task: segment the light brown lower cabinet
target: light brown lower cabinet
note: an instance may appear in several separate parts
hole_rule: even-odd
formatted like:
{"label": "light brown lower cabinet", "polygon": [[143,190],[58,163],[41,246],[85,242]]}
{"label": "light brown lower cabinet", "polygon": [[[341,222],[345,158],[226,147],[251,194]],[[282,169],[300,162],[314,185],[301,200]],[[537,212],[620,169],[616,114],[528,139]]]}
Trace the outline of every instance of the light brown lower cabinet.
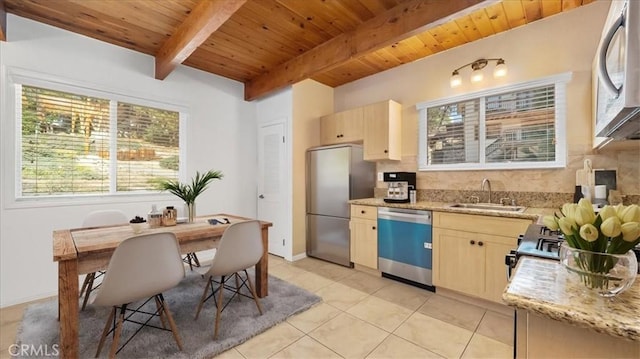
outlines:
{"label": "light brown lower cabinet", "polygon": [[351,205],[350,233],[350,242],[351,262],[374,269],[378,269],[378,251],[377,228],[377,207],[367,206]]}
{"label": "light brown lower cabinet", "polygon": [[547,318],[518,308],[517,312],[516,335],[516,358],[520,359],[555,358],[635,358],[640,358],[640,342],[615,337]]}
{"label": "light brown lower cabinet", "polygon": [[433,265],[434,285],[472,296],[477,297],[502,304],[502,293],[507,283],[506,268],[504,260],[509,251],[517,247],[517,236],[525,231],[531,220],[499,217],[441,212],[434,212],[433,231]]}

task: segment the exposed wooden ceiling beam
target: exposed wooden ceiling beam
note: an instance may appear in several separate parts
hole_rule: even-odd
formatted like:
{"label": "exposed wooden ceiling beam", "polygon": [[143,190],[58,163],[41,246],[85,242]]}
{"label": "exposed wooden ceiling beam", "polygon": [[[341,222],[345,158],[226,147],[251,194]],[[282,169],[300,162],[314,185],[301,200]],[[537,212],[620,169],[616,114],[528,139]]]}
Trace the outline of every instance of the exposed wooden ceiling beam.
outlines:
{"label": "exposed wooden ceiling beam", "polygon": [[464,15],[493,3],[497,4],[498,0],[413,0],[395,7],[363,23],[354,30],[340,35],[288,61],[264,74],[245,83],[245,100],[253,100],[270,92],[295,83],[336,67],[351,59],[361,57],[369,53],[432,28],[448,21],[454,17]]}
{"label": "exposed wooden ceiling beam", "polygon": [[5,0],[0,0],[0,41],[6,41],[6,17],[7,19],[5,8]]}
{"label": "exposed wooden ceiling beam", "polygon": [[201,0],[191,12],[185,20],[179,25],[174,34],[162,45],[155,58],[155,78],[161,80],[165,78],[180,64],[187,58],[241,7],[248,0]]}

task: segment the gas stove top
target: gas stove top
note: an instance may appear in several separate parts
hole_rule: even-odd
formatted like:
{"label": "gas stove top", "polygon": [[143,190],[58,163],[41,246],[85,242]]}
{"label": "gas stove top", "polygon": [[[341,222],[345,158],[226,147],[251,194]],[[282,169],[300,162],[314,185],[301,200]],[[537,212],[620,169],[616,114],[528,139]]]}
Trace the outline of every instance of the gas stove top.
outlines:
{"label": "gas stove top", "polygon": [[564,240],[563,234],[559,231],[554,231],[541,224],[532,224],[531,223],[524,234],[519,236],[518,241],[519,246],[516,251],[516,256],[519,257],[525,255],[551,259],[559,259],[559,249],[560,245]]}

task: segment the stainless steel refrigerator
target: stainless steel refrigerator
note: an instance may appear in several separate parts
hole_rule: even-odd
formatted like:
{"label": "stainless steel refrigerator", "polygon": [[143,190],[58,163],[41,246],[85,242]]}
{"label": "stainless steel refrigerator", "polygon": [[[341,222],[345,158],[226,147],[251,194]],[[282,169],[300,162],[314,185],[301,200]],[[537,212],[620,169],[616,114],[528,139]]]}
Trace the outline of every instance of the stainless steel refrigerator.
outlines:
{"label": "stainless steel refrigerator", "polygon": [[363,161],[363,146],[352,144],[346,144],[312,148],[307,151],[306,161],[307,229],[306,243],[307,255],[350,267],[350,233],[349,229],[350,211],[349,199],[353,199],[373,197],[375,182],[375,163]]}

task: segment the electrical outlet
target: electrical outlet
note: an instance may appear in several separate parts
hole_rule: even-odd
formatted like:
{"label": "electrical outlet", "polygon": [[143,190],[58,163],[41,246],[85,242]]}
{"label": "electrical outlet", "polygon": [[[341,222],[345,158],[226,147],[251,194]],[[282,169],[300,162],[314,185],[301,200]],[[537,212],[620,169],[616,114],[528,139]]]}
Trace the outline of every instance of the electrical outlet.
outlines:
{"label": "electrical outlet", "polygon": [[379,181],[383,181],[383,172],[378,172],[377,175],[377,180]]}

